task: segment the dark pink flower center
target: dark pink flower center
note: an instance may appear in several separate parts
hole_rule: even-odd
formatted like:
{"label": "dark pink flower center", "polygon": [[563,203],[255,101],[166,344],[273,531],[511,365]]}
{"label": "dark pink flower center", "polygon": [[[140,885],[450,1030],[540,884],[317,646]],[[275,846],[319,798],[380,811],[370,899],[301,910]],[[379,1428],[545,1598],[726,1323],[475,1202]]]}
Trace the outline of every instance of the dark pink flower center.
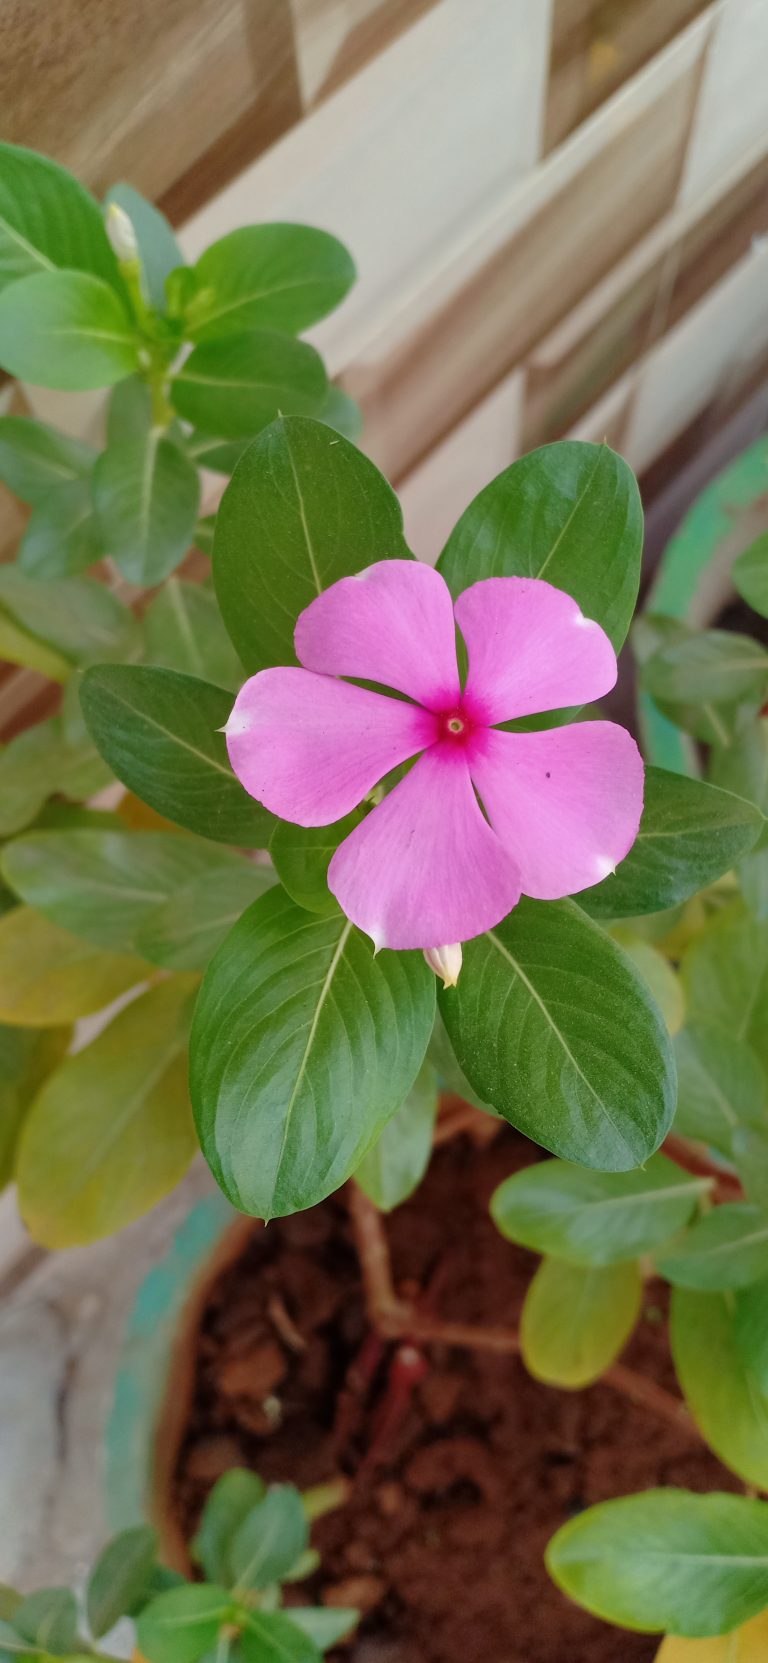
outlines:
{"label": "dark pink flower center", "polygon": [[458,706],[441,713],[438,718],[440,739],[449,741],[454,744],[462,745],[468,740],[474,727],[474,723],[466,710],[462,706]]}

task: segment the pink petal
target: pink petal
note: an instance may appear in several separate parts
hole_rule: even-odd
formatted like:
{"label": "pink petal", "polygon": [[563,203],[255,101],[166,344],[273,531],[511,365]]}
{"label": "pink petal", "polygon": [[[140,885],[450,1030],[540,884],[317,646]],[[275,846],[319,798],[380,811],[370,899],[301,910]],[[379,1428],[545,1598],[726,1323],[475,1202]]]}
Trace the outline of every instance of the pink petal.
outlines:
{"label": "pink petal", "polygon": [[448,710],[456,704],[460,690],[457,665],[455,627],[451,597],[444,579],[433,569],[417,561],[393,560],[374,564],[354,576],[341,579],[314,600],[299,617],[294,635],[297,656],[307,668],[336,676],[355,677],[397,689],[432,710]]}
{"label": "pink petal", "polygon": [[578,892],[600,882],[626,856],[638,832],[643,800],[643,765],[636,743],[623,728],[607,721],[579,723],[539,733],[513,734],[490,729],[474,735],[469,753],[471,774],[491,823],[519,867],[523,893],[536,898],[553,899]]}
{"label": "pink petal", "polygon": [[583,704],[604,695],[614,686],[617,674],[616,656],[610,642],[598,624],[584,617],[574,599],[541,579],[511,577],[483,579],[463,592],[455,603],[455,616],[468,649],[469,665],[465,702],[480,720],[493,724],[536,713]]}
{"label": "pink petal", "polygon": [[240,691],[226,727],[227,747],[233,770],[247,791],[278,816],[304,826],[328,825],[350,812],[387,772],[433,742],[436,735],[436,720],[419,707],[294,667],[265,669],[248,680]]}
{"label": "pink petal", "polygon": [[504,918],[519,899],[520,885],[516,866],[483,816],[473,790],[465,755],[448,743],[431,748],[376,809],[350,834],[334,855],[329,868],[329,885],[347,916],[373,939],[375,946],[402,949],[437,947],[474,937]]}

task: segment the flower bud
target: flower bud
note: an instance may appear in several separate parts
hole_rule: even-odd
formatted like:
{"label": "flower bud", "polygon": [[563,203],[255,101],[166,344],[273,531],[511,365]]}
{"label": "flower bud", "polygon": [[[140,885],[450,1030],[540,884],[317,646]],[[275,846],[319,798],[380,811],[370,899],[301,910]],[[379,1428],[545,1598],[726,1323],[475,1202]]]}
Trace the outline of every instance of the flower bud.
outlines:
{"label": "flower bud", "polygon": [[427,963],[436,975],[442,979],[445,988],[454,987],[457,983],[462,966],[462,943],[456,943],[435,948],[424,949],[424,956]]}
{"label": "flower bud", "polygon": [[129,216],[118,204],[112,202],[107,206],[106,221],[106,230],[112,248],[120,263],[128,263],[137,261],[139,257],[138,243],[133,224]]}

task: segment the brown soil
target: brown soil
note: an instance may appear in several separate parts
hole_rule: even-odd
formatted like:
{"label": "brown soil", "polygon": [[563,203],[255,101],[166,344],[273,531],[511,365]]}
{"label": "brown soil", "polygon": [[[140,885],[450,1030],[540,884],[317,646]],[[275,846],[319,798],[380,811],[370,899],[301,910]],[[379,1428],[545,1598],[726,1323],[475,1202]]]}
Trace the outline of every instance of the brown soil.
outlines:
{"label": "brown soil", "polygon": [[[303,1489],[342,1471],[357,1475],[351,1502],[314,1525],[313,1542],[322,1553],[322,1569],[299,1597],[364,1608],[366,1615],[346,1654],[349,1663],[618,1663],[642,1663],[655,1657],[656,1640],[608,1628],[569,1604],[549,1581],[541,1561],[546,1542],[558,1526],[590,1503],[657,1484],[736,1489],[740,1486],[696,1440],[603,1384],[573,1395],[534,1383],[518,1358],[435,1346],[417,1356],[371,1339],[356,1256],[342,1199],[333,1199],[307,1213],[253,1231],[241,1256],[221,1272],[208,1293],[199,1333],[191,1413],[181,1442],[169,1506],[188,1540],[213,1481],[232,1464],[250,1465],[270,1481],[290,1479]],[[501,1178],[539,1153],[506,1128],[493,1144],[480,1152],[461,1137],[438,1151],[417,1196],[390,1216],[387,1226],[398,1293],[411,1299],[422,1289],[431,1315],[462,1323],[514,1326],[536,1258],[502,1241],[488,1218],[487,1201]],[[654,1286],[624,1361],[674,1391],[663,1315]]]}

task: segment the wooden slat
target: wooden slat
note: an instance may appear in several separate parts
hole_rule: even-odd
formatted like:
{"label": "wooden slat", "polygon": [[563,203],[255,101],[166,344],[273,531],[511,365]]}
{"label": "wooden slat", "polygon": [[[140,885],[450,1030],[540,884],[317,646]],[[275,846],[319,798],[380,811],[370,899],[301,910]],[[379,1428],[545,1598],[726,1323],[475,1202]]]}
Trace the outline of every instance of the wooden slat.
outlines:
{"label": "wooden slat", "polygon": [[707,0],[555,0],[545,129],[544,152],[548,153],[671,40],[706,7]]}
{"label": "wooden slat", "polygon": [[681,200],[691,202],[766,139],[766,65],[768,61],[768,6],[764,0],[722,0],[716,16],[681,189]]}
{"label": "wooden slat", "polygon": [[304,107],[308,109],[339,88],[429,9],[437,0],[290,0],[293,15],[298,73]]}
{"label": "wooden slat", "polygon": [[436,561],[451,529],[466,506],[479,491],[516,458],[520,448],[520,417],[523,388],[523,372],[516,371],[502,382],[400,486],[399,491],[409,546],[418,557],[432,563]]}

